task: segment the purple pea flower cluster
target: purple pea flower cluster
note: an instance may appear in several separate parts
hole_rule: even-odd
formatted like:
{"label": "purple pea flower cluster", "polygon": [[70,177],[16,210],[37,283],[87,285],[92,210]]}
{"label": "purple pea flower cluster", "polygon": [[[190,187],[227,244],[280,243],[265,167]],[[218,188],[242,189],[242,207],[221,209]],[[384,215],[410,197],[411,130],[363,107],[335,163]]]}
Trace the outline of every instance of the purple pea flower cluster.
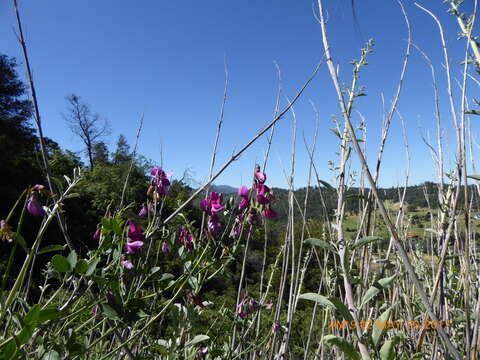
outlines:
{"label": "purple pea flower cluster", "polygon": [[144,244],[144,235],[140,226],[132,219],[128,219],[127,223],[129,225],[127,242],[124,244],[127,250],[127,254],[133,254],[137,252]]}
{"label": "purple pea flower cluster", "polygon": [[211,235],[215,236],[219,231],[221,227],[220,219],[217,213],[221,211],[225,208],[221,203],[222,201],[222,195],[216,192],[213,192],[209,194],[208,198],[201,201],[200,206],[201,210],[208,216],[208,229]]}
{"label": "purple pea flower cluster", "polygon": [[272,209],[271,204],[275,198],[271,190],[265,183],[267,178],[265,173],[261,172],[259,165],[257,165],[255,170],[254,179],[254,188],[256,191],[256,201],[260,206],[262,215],[266,218],[273,218],[277,217],[277,213]]}
{"label": "purple pea flower cluster", "polygon": [[186,227],[180,227],[177,232],[180,243],[184,246],[187,252],[191,252],[194,248],[193,237],[192,235]]}
{"label": "purple pea flower cluster", "polygon": [[[131,255],[137,253],[144,245],[145,236],[140,226],[132,219],[127,219],[128,229],[127,240],[125,244],[126,254]],[[124,255],[122,262],[123,267],[128,270],[133,270],[134,266],[131,260],[126,259]]]}
{"label": "purple pea flower cluster", "polygon": [[164,170],[158,167],[156,167],[152,169],[150,173],[153,177],[152,182],[152,184],[159,195],[166,195],[168,191],[170,185],[169,176],[170,178],[173,174],[172,172],[168,173],[165,173]]}
{"label": "purple pea flower cluster", "polygon": [[247,294],[246,294],[237,306],[237,313],[239,314],[240,318],[244,319],[248,317],[248,315],[254,312],[259,309],[259,305],[256,300]]}

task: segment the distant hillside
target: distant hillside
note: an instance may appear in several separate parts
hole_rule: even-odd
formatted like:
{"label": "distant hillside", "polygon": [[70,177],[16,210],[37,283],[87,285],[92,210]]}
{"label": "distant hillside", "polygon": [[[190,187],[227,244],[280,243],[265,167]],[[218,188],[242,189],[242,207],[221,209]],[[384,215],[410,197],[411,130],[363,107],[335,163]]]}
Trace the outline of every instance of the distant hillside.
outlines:
{"label": "distant hillside", "polygon": [[228,185],[212,185],[210,189],[210,191],[212,191],[228,195],[229,194],[235,194],[238,192],[238,188],[233,187]]}

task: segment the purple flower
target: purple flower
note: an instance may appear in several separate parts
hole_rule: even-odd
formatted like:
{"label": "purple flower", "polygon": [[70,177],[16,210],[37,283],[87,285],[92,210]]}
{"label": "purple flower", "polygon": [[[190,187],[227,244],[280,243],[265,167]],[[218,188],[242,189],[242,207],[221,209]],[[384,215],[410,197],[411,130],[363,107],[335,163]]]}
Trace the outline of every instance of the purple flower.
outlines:
{"label": "purple flower", "polygon": [[246,294],[241,301],[237,306],[237,312],[242,319],[244,319],[250,314],[257,310],[259,306],[255,299],[253,299],[250,295]]}
{"label": "purple flower", "polygon": [[257,202],[262,205],[266,205],[270,203],[270,200],[266,197],[263,195],[257,195],[256,198]]}
{"label": "purple flower", "polygon": [[272,326],[272,332],[274,333],[278,332],[281,328],[281,325],[279,321],[275,321]]}
{"label": "purple flower", "polygon": [[269,206],[268,206],[263,210],[262,211],[262,215],[267,218],[275,218],[279,215]]}
{"label": "purple flower", "polygon": [[145,238],[141,228],[133,219],[128,219],[127,222],[129,226],[128,233],[128,241],[134,242],[139,241],[139,242],[143,242],[144,238]]}
{"label": "purple flower", "polygon": [[249,191],[247,187],[246,186],[242,186],[239,188],[238,195],[242,198],[241,202],[240,200],[239,209],[242,210],[246,209],[249,205]]}
{"label": "purple flower", "polygon": [[205,357],[207,355],[208,351],[208,346],[204,346],[206,347],[201,347],[197,352],[196,360],[197,359],[201,359]]}
{"label": "purple flower", "polygon": [[248,188],[245,186],[241,186],[238,191],[238,195],[243,198],[248,198],[249,192]]}
{"label": "purple flower", "polygon": [[255,226],[259,224],[259,220],[257,215],[257,211],[255,209],[251,209],[248,214],[247,219],[247,221],[250,225]]}
{"label": "purple flower", "polygon": [[160,195],[166,195],[168,191],[170,184],[170,182],[168,178],[172,176],[174,174],[171,172],[167,174],[161,168],[157,167],[156,167],[151,170],[151,174],[154,178],[152,182],[155,187],[156,187],[157,191]]}
{"label": "purple flower", "polygon": [[146,205],[144,204],[140,211],[139,210],[138,216],[142,217],[146,217],[148,213],[148,211]]}
{"label": "purple flower", "polygon": [[128,254],[133,254],[137,252],[144,244],[144,242],[142,241],[134,241],[130,242],[128,240],[125,244],[126,249]]}
{"label": "purple flower", "polygon": [[130,271],[130,269],[131,271],[134,267],[133,263],[129,260],[122,260],[122,264],[125,269]]}
{"label": "purple flower", "polygon": [[242,228],[243,223],[242,225],[243,214],[239,214],[236,218],[233,226],[232,227],[229,237],[235,240],[237,240],[240,236]]}
{"label": "purple flower", "polygon": [[171,250],[169,246],[168,245],[167,241],[163,241],[161,249],[164,254],[169,254]]}
{"label": "purple flower", "polygon": [[192,251],[194,246],[193,241],[193,237],[186,227],[182,227],[177,230],[178,234],[179,240],[185,248],[187,252],[191,252]]}
{"label": "purple flower", "polygon": [[215,192],[212,192],[207,199],[202,200],[200,204],[201,210],[208,214],[209,215],[222,211],[225,207],[221,204],[222,198],[222,197],[219,193]]}
{"label": "purple flower", "polygon": [[207,224],[208,228],[210,233],[214,235],[218,234],[221,228],[221,224],[218,222],[214,222],[216,221],[209,220]]}
{"label": "purple flower", "polygon": [[99,240],[101,236],[101,226],[99,225],[96,230],[93,236],[94,241],[95,240]]}
{"label": "purple flower", "polygon": [[244,209],[248,208],[249,204],[249,200],[247,199],[243,199],[240,201],[239,208],[240,210],[244,210]]}
{"label": "purple flower", "polygon": [[218,233],[221,227],[220,221],[219,217],[217,213],[223,210],[225,206],[221,205],[222,197],[218,192],[212,192],[207,199],[202,200],[200,204],[201,209],[206,213],[209,217],[207,225],[210,233],[214,235]]}
{"label": "purple flower", "polygon": [[27,204],[27,209],[30,214],[41,217],[46,215],[46,213],[38,199],[38,192],[36,191],[32,191],[31,196]]}
{"label": "purple flower", "polygon": [[260,171],[260,166],[258,165],[256,165],[254,176],[257,183],[258,181],[258,184],[262,184],[265,183],[267,176],[266,178],[266,174]]}
{"label": "purple flower", "polygon": [[222,198],[221,194],[220,194],[216,192],[212,192],[210,195],[211,210],[213,214],[223,210],[224,208],[222,204],[221,205]]}

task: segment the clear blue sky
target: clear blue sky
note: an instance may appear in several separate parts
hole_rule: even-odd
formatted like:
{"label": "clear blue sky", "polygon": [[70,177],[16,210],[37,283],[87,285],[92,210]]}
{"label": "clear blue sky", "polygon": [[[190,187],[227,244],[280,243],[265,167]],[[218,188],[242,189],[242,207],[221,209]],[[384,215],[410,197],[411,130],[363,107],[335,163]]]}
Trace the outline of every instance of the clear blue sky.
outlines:
{"label": "clear blue sky", "polygon": [[[141,113],[146,117],[138,152],[159,163],[161,140],[164,148],[164,168],[179,177],[187,167],[191,169],[196,179],[201,181],[207,178],[213,141],[222,98],[224,78],[223,61],[226,56],[229,70],[229,90],[217,164],[217,168],[272,118],[277,82],[274,60],[281,66],[285,93],[291,98],[310,74],[323,53],[320,30],[312,11],[313,1],[294,0],[232,1],[219,0],[159,1],[90,0],[78,1],[19,1],[46,135],[70,150],[81,151],[82,145],[70,131],[59,114],[66,109],[65,96],[73,92],[85,99],[94,110],[110,120],[114,133],[106,140],[112,151],[118,134],[125,134],[132,145]],[[351,72],[350,60],[357,58],[365,39],[374,38],[376,45],[361,76],[361,84],[365,85],[368,96],[358,99],[355,108],[366,117],[368,130],[368,156],[371,161],[376,157],[382,117],[382,92],[388,105],[397,85],[406,43],[406,27],[397,2],[388,0],[355,1],[359,27],[353,25],[350,0],[326,1],[329,34],[335,62],[339,63],[342,81],[349,83]],[[399,108],[406,121],[411,151],[411,184],[434,179],[434,169],[430,155],[419,134],[428,130],[434,136],[433,99],[429,68],[413,49]],[[316,164],[324,180],[331,181],[327,160],[338,160],[336,154],[337,137],[328,129],[332,127],[330,116],[339,112],[330,78],[324,66],[295,108],[297,117],[297,140],[296,187],[307,183],[308,161],[302,138],[303,133],[311,143],[315,122],[309,99],[315,103],[320,113],[320,134],[317,147]],[[413,5],[412,1],[404,1],[412,25],[413,41],[429,54],[435,64],[442,93],[442,108],[446,131],[452,134],[451,119],[445,95],[445,77],[441,67],[442,55],[437,28],[432,19]],[[286,187],[284,171],[289,172],[292,128],[290,115],[280,121],[274,140],[267,172],[270,185]],[[403,182],[405,162],[399,121],[396,117],[386,149],[380,185],[389,186]],[[256,160],[262,163],[267,139],[263,138],[224,173],[216,183],[237,186],[250,183],[250,173]],[[446,13],[447,5],[439,0],[419,1],[436,13],[444,24],[451,53],[453,73],[460,81],[464,42],[456,39],[458,31],[454,18]],[[0,52],[23,60],[12,29],[15,24],[13,7],[10,1],[1,1],[0,6]],[[471,83],[473,94],[479,90]]]}

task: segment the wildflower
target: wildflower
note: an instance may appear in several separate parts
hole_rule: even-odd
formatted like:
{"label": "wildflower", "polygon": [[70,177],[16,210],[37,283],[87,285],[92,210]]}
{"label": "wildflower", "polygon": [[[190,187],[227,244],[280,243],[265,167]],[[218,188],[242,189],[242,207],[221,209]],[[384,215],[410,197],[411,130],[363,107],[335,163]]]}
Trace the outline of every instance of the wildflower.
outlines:
{"label": "wildflower", "polygon": [[201,359],[205,358],[205,357],[208,353],[208,346],[204,346],[206,347],[201,347],[197,352],[195,359]]}
{"label": "wildflower", "polygon": [[231,230],[229,237],[235,240],[239,238],[241,233],[242,227],[242,222],[243,214],[241,214],[237,216]]}
{"label": "wildflower", "polygon": [[28,200],[27,207],[28,212],[35,216],[37,216],[41,217],[46,215],[46,213],[38,199],[38,194],[39,194],[37,190],[33,190],[35,191],[32,191],[30,199]]}
{"label": "wildflower", "polygon": [[205,308],[205,306],[203,303],[203,302],[199,296],[194,294],[191,290],[187,290],[187,297],[189,301],[193,304],[202,308]]}
{"label": "wildflower", "polygon": [[135,241],[131,242],[127,241],[125,244],[126,249],[128,254],[133,254],[137,252],[142,246],[143,248],[144,242],[142,241]]}
{"label": "wildflower", "polygon": [[127,223],[129,225],[127,242],[125,244],[126,249],[128,254],[134,254],[144,245],[143,241],[145,237],[140,226],[132,219],[128,219]]}
{"label": "wildflower", "polygon": [[185,248],[187,252],[191,252],[193,249],[194,244],[193,243],[193,237],[186,227],[182,227],[177,230],[178,234],[179,240]]}
{"label": "wildflower", "polygon": [[256,209],[251,209],[248,214],[247,217],[247,221],[250,225],[254,226],[259,224],[259,221]]}
{"label": "wildflower", "polygon": [[273,307],[273,303],[271,302],[267,303],[265,306],[265,310],[271,310]]}
{"label": "wildflower", "polygon": [[3,241],[12,242],[13,240],[13,235],[14,235],[11,229],[11,228],[5,220],[1,220],[0,223],[0,230],[1,240]]}
{"label": "wildflower", "polygon": [[279,215],[269,206],[268,206],[263,210],[262,211],[262,215],[267,218],[275,218]]}
{"label": "wildflower", "polygon": [[166,195],[168,191],[170,184],[170,182],[168,178],[172,176],[174,174],[171,172],[167,174],[160,168],[156,167],[151,170],[151,174],[154,178],[152,181],[152,186],[153,184],[156,188],[157,192],[161,195]]}
{"label": "wildflower", "polygon": [[279,321],[275,321],[272,326],[272,332],[274,333],[278,332],[281,328],[281,325]]}
{"label": "wildflower", "polygon": [[144,239],[144,235],[140,226],[132,219],[128,219],[127,222],[129,226],[128,233],[128,240],[133,242],[138,241],[142,242]]}
{"label": "wildflower", "polygon": [[215,235],[216,234],[219,232],[221,227],[220,220],[217,214],[213,213],[210,217],[207,224],[209,230],[211,234]]}
{"label": "wildflower", "polygon": [[258,304],[255,299],[254,299],[250,296],[246,294],[243,298],[241,302],[237,305],[237,312],[242,319],[246,319],[248,315],[252,313],[258,309]]}
{"label": "wildflower", "polygon": [[126,270],[130,270],[129,271],[133,269],[134,267],[133,263],[129,260],[128,259],[126,260],[122,260],[122,262],[121,262],[123,266]]}
{"label": "wildflower", "polygon": [[201,201],[200,206],[202,210],[203,211],[209,215],[222,211],[224,208],[222,204],[221,205],[222,198],[221,194],[220,194],[216,192],[211,192],[208,198]]}
{"label": "wildflower", "polygon": [[254,177],[254,188],[256,191],[256,201],[260,206],[261,214],[266,218],[273,218],[277,217],[277,213],[272,209],[271,204],[275,198],[272,191],[268,186],[264,184],[266,180],[266,174],[260,171],[259,165],[256,165]]}
{"label": "wildflower", "polygon": [[93,236],[94,241],[95,240],[99,240],[101,236],[101,224],[99,224],[98,223],[97,228]]}
{"label": "wildflower", "polygon": [[217,234],[221,227],[220,219],[217,213],[223,210],[224,206],[221,204],[222,198],[221,194],[216,192],[212,192],[207,199],[202,200],[200,204],[201,209],[206,213],[209,217],[207,225],[210,233],[214,235]]}
{"label": "wildflower", "polygon": [[240,200],[239,209],[242,210],[247,208],[249,204],[249,191],[247,187],[246,186],[242,186],[239,188],[238,195],[242,198],[241,202]]}
{"label": "wildflower", "polygon": [[260,166],[258,165],[256,165],[254,176],[255,179],[258,184],[262,184],[265,183],[267,176],[266,178],[266,174],[260,171]]}
{"label": "wildflower", "polygon": [[245,186],[241,186],[238,191],[238,195],[243,198],[248,198],[249,192],[248,188]]}
{"label": "wildflower", "polygon": [[167,241],[163,241],[161,249],[164,254],[169,254],[171,250],[169,246],[168,245]]}
{"label": "wildflower", "polygon": [[147,208],[145,204],[144,203],[141,209],[138,214],[138,216],[142,217],[146,217],[148,213],[148,212]]}

